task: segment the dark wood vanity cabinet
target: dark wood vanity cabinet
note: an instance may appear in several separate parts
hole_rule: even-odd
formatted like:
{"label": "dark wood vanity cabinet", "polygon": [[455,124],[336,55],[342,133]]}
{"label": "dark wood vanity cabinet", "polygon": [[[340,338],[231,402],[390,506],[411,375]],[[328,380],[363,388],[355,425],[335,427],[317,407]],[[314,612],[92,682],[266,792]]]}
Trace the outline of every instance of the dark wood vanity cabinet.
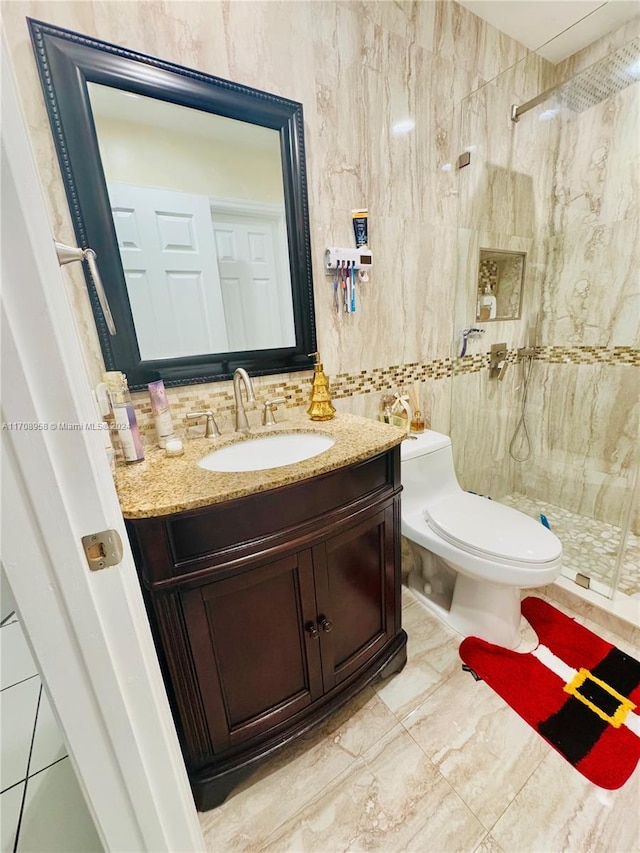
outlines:
{"label": "dark wood vanity cabinet", "polygon": [[190,512],[127,522],[153,631],[198,809],[205,810],[221,803],[235,784],[269,753],[309,730],[371,681],[401,669],[406,659],[406,635],[400,626],[399,453],[395,448],[364,462],[305,481]]}

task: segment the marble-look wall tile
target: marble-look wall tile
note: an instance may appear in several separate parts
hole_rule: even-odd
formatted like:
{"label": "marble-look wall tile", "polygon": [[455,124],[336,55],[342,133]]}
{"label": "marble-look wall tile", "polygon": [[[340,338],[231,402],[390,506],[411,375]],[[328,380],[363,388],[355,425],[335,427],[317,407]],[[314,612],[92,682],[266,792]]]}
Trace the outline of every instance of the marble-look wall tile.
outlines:
{"label": "marble-look wall tile", "polygon": [[557,128],[552,122],[538,121],[539,110],[528,114],[515,124],[510,117],[512,105],[524,102],[542,91],[546,65],[539,57],[531,55],[467,98],[462,104],[461,127],[461,148],[471,150],[471,164],[460,172],[460,199],[459,226],[522,236],[533,236],[548,231],[548,200],[551,189],[551,174],[548,168],[548,151],[554,147]]}
{"label": "marble-look wall tile", "polygon": [[455,466],[459,481],[463,488],[496,498],[503,494],[509,493],[512,480],[512,462],[508,453],[509,443],[516,425],[514,402],[519,376],[517,370],[511,365],[502,381],[490,379],[488,367],[476,373],[457,375],[453,378],[451,428],[451,434]]}
{"label": "marble-look wall tile", "polygon": [[552,151],[554,163],[553,212],[553,233],[562,233],[571,228],[602,225],[640,217],[640,193],[637,188],[640,172],[640,154],[638,144],[640,133],[640,85],[634,85],[583,112],[562,114],[559,123],[560,134],[557,148]]}
{"label": "marble-look wall tile", "polygon": [[467,70],[479,72],[485,81],[490,80],[525,57],[528,51],[525,47],[509,38],[465,7],[453,2],[438,2],[436,5],[433,52],[463,65]]}
{"label": "marble-look wall tile", "polygon": [[[319,345],[327,371],[334,374],[386,365],[425,361],[449,352],[452,327],[442,319],[452,315],[455,289],[447,272],[455,266],[455,229],[437,226],[406,216],[372,216],[370,212],[370,229],[374,263],[367,282],[357,288],[358,311],[354,314],[335,312],[332,279],[320,270],[316,273],[314,286]],[[314,236],[312,243],[314,256],[321,258],[326,246],[337,244],[337,239],[351,223],[349,210],[323,211],[313,230]],[[335,232],[331,220],[336,222]]]}
{"label": "marble-look wall tile", "polygon": [[[73,243],[73,232],[25,20],[29,16],[301,101],[304,106],[306,146],[319,344],[330,372],[450,355],[455,258],[453,233],[445,230],[457,226],[457,172],[441,168],[453,162],[459,151],[459,102],[499,68],[508,67],[524,50],[454,2],[359,3],[343,2],[196,2],[50,3],[39,0],[21,0],[7,5],[3,15],[16,76],[56,237]],[[370,208],[370,241],[374,252],[375,273],[369,291],[362,289],[361,312],[338,327],[331,305],[331,293],[321,272],[322,253],[328,243],[352,245],[350,209],[364,205]],[[93,383],[101,378],[102,360],[83,277],[77,269],[64,272]],[[412,134],[392,135],[392,122],[408,116],[417,122]],[[203,388],[203,394],[219,395],[217,383]]]}
{"label": "marble-look wall tile", "polygon": [[514,487],[515,491],[618,526],[623,525],[629,513],[640,412],[640,372],[632,366],[547,364],[535,361],[528,396],[527,420],[532,447],[531,458],[515,467]]}
{"label": "marble-look wall tile", "polygon": [[401,2],[369,2],[369,0],[357,0],[351,4],[357,11],[358,15],[373,22],[383,29],[408,41],[414,41],[421,47],[433,52],[434,48],[434,43],[436,8],[439,2],[451,2],[451,0],[401,0]]}
{"label": "marble-look wall tile", "polygon": [[543,291],[541,335],[543,343],[553,345],[575,345],[637,346],[640,340],[640,277],[637,272],[640,265],[640,218],[631,218],[608,225],[583,226],[567,229],[547,241],[547,265]]}

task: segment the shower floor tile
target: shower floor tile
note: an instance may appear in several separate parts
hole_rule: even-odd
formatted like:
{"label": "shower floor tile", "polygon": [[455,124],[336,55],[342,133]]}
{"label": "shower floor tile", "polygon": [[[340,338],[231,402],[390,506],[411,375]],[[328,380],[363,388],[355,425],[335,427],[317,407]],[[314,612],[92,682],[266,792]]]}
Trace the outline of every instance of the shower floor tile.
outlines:
{"label": "shower floor tile", "polygon": [[[533,499],[519,493],[499,497],[499,501],[537,519],[543,514],[547,517],[552,530],[561,540],[563,547],[563,575],[565,570],[572,576],[574,572],[580,572],[610,589],[615,579],[616,561],[623,531],[617,526],[590,518],[540,500]],[[640,572],[638,568],[640,556],[640,538],[629,532],[624,554],[618,589],[626,595],[640,594]]]}

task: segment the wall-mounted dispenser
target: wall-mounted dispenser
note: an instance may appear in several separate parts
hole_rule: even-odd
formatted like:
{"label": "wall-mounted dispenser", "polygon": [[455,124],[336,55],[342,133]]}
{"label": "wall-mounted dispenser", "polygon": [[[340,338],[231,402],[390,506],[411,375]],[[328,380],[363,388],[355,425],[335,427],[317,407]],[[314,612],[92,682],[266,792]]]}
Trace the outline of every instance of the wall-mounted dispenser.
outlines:
{"label": "wall-mounted dispenser", "polygon": [[333,274],[334,307],[339,314],[341,302],[345,313],[356,313],[356,277],[361,284],[369,281],[368,271],[372,265],[372,252],[364,246],[356,249],[332,247],[325,249],[324,264],[325,274]]}
{"label": "wall-mounted dispenser", "polygon": [[372,266],[372,251],[365,247],[356,249],[331,247],[325,250],[324,261],[325,274],[329,274],[344,267],[354,267],[359,273],[360,280],[365,280],[363,276]]}

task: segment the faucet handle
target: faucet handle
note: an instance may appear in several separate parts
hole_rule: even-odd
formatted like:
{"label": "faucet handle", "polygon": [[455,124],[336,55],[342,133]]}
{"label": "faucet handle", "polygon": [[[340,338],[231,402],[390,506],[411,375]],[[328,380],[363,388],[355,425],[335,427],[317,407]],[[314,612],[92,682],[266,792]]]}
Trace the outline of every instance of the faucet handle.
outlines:
{"label": "faucet handle", "polygon": [[189,420],[198,419],[196,418],[206,417],[205,438],[214,438],[220,436],[221,434],[215,421],[212,410],[206,410],[201,412],[191,412],[186,414],[186,418]]}
{"label": "faucet handle", "polygon": [[282,404],[286,403],[286,398],[282,397],[278,397],[271,400],[265,401],[263,405],[262,425],[272,425],[276,423],[274,412],[278,404]]}

